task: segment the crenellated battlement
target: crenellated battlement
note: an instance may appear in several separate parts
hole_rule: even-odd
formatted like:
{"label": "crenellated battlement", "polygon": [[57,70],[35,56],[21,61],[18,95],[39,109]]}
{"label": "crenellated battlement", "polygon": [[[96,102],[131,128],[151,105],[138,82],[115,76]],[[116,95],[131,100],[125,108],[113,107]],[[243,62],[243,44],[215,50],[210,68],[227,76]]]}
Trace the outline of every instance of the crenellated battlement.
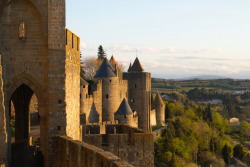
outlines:
{"label": "crenellated battlement", "polygon": [[119,80],[119,84],[121,85],[125,85],[129,82],[126,80]]}
{"label": "crenellated battlement", "polygon": [[113,153],[118,156],[122,159],[135,166],[146,166],[153,167],[154,157],[153,134],[144,131],[127,125],[105,125],[105,134],[101,134],[99,133],[101,129],[102,125],[95,124],[93,125],[86,125],[83,129],[83,141],[89,144],[94,145],[109,152]]}
{"label": "crenellated battlement", "polygon": [[58,166],[63,167],[67,165],[65,164],[69,164],[69,166],[98,166],[107,167],[111,166],[118,167],[133,167],[132,165],[124,161],[120,158],[109,152],[104,151],[104,150],[89,144],[80,141],[74,140],[72,138],[65,136],[59,136],[57,140],[58,141],[57,146],[58,144],[58,156],[57,154],[58,160]]}
{"label": "crenellated battlement", "polygon": [[70,48],[77,51],[80,51],[80,38],[69,30],[67,28],[66,30],[66,46],[68,46],[68,50]]}

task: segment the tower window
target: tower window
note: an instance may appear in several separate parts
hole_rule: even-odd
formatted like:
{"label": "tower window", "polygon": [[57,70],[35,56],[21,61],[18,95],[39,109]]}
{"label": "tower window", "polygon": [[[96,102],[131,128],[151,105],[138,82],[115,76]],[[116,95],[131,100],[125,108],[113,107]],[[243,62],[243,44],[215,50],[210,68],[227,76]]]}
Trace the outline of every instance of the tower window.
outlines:
{"label": "tower window", "polygon": [[25,23],[23,20],[19,25],[19,39],[25,39],[26,35],[25,30]]}
{"label": "tower window", "polygon": [[110,84],[112,82],[111,78],[110,80]]}
{"label": "tower window", "polygon": [[83,88],[85,88],[85,85],[83,85]]}
{"label": "tower window", "polygon": [[108,95],[107,93],[106,96],[107,100],[109,96]]}
{"label": "tower window", "polygon": [[136,83],[135,85],[135,89],[137,87]]}

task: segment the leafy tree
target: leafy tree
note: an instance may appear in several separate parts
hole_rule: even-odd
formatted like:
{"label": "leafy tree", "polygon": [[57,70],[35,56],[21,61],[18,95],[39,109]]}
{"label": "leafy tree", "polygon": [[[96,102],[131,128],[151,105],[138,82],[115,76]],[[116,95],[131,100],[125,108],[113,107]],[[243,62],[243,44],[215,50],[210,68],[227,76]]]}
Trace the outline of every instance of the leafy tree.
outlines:
{"label": "leafy tree", "polygon": [[226,143],[222,151],[223,158],[226,164],[229,164],[230,163],[231,155],[231,151],[232,153],[231,147],[229,147]]}
{"label": "leafy tree", "polygon": [[169,104],[170,103],[166,103],[165,108],[165,120],[170,119],[174,116],[173,115],[170,109]]}
{"label": "leafy tree", "polygon": [[98,55],[97,53],[98,59],[103,60],[106,56],[106,54],[102,46],[101,44],[98,48]]}
{"label": "leafy tree", "polygon": [[249,151],[245,150],[243,146],[241,145],[243,144],[237,144],[233,149],[234,151],[234,155],[233,153],[234,157],[240,158],[239,159],[242,161],[244,161],[246,156],[247,156],[248,152]]}
{"label": "leafy tree", "polygon": [[176,160],[175,153],[173,153],[172,156],[172,158],[169,165],[171,167],[177,167],[178,166]]}
{"label": "leafy tree", "polygon": [[250,136],[250,124],[248,122],[244,121],[243,121],[240,126],[240,133],[242,137],[245,137]]}

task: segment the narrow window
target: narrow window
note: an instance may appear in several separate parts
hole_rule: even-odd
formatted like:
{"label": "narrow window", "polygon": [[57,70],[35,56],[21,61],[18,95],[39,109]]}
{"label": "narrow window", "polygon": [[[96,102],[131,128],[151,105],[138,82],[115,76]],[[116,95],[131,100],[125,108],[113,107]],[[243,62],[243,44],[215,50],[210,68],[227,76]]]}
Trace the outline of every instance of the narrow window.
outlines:
{"label": "narrow window", "polygon": [[80,100],[81,98],[81,93],[80,95]]}
{"label": "narrow window", "polygon": [[137,87],[136,83],[135,85],[135,89]]}
{"label": "narrow window", "polygon": [[112,81],[113,80],[110,80],[110,84]]}
{"label": "narrow window", "polygon": [[85,85],[83,85],[83,88],[85,88]]}
{"label": "narrow window", "polygon": [[62,100],[58,100],[58,104],[62,104]]}
{"label": "narrow window", "polygon": [[23,20],[19,25],[19,39],[25,39],[26,36],[25,31],[25,24]]}
{"label": "narrow window", "polygon": [[106,96],[107,100],[109,96],[108,95],[107,93]]}
{"label": "narrow window", "polygon": [[77,41],[77,51],[79,51],[79,40],[80,40],[78,36]]}

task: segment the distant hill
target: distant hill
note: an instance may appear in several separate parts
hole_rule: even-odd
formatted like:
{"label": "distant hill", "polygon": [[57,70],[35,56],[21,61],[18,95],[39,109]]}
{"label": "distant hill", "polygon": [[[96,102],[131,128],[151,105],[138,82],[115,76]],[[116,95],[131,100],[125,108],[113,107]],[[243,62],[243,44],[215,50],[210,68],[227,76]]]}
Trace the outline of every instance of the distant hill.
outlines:
{"label": "distant hill", "polygon": [[178,78],[174,80],[202,80],[217,79],[229,79],[227,77],[212,75],[199,75],[201,76],[197,76],[182,78]]}

